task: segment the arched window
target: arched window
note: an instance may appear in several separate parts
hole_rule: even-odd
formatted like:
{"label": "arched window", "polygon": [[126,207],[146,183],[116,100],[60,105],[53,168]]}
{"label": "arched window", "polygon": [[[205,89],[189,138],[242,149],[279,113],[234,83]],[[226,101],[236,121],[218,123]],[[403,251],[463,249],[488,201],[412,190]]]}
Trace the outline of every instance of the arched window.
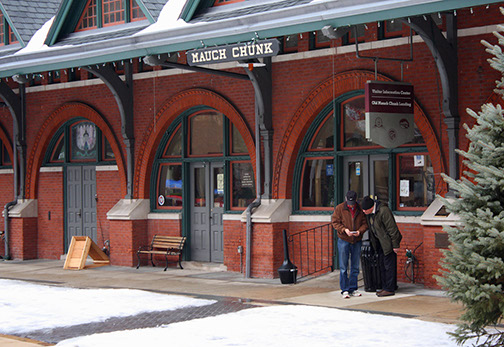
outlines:
{"label": "arched window", "polygon": [[394,211],[422,211],[431,203],[435,196],[435,190],[433,170],[424,139],[416,126],[414,139],[406,144],[394,149],[386,149],[366,139],[365,132],[365,119],[364,96],[362,91],[354,91],[337,98],[320,113],[309,128],[301,146],[295,169],[295,176],[293,182],[293,208],[300,213],[327,212],[332,211],[335,205],[344,200],[344,194],[349,190],[357,191],[360,200],[367,194],[389,204]]}
{"label": "arched window", "polygon": [[[181,115],[170,126],[163,137],[157,152],[152,174],[151,197],[151,209],[158,212],[173,210],[177,211],[182,209],[187,200],[191,200],[193,204],[200,205],[207,204],[203,199],[203,186],[208,185],[212,187],[212,206],[223,208],[228,211],[237,210],[242,210],[255,199],[255,187],[254,174],[248,151],[242,136],[237,129],[227,117],[216,110],[203,107],[198,107],[190,110]],[[212,167],[214,171],[205,180],[204,173],[199,167],[191,174],[191,165],[205,163]],[[194,189],[193,196],[189,194],[191,185]]]}
{"label": "arched window", "polygon": [[77,118],[66,123],[60,127],[51,140],[44,162],[46,165],[57,164],[83,162],[113,164],[115,163],[115,156],[109,142],[99,129],[93,122],[81,118]]}

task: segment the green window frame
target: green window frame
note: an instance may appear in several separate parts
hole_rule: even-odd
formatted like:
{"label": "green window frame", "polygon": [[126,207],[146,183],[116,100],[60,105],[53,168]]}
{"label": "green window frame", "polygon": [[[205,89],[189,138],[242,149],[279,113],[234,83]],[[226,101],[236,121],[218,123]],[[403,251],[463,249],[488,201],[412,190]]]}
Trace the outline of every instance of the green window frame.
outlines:
{"label": "green window frame", "polygon": [[[330,214],[336,205],[344,200],[343,163],[344,157],[371,156],[386,156],[389,163],[388,167],[389,187],[388,199],[391,209],[398,214],[414,215],[419,214],[427,208],[431,201],[422,206],[405,206],[399,194],[401,174],[398,170],[398,164],[401,158],[418,155],[428,157],[428,150],[418,130],[415,138],[411,143],[392,149],[384,148],[372,143],[366,146],[361,144],[354,147],[344,144],[345,130],[345,123],[344,106],[347,102],[360,98],[364,98],[364,90],[356,90],[337,97],[322,110],[312,123],[303,139],[295,166],[292,190],[293,213],[298,214]],[[435,193],[432,167],[429,160],[429,168],[423,173],[430,176],[424,180]],[[420,177],[421,173],[411,172],[412,177]],[[416,183],[411,183],[412,188]]]}
{"label": "green window frame", "polygon": [[[179,115],[175,121],[171,123],[160,142],[153,165],[151,176],[150,195],[151,211],[159,213],[170,212],[180,212],[189,205],[185,203],[189,198],[189,167],[191,163],[203,161],[208,162],[224,162],[224,169],[226,174],[224,208],[225,213],[241,212],[247,207],[243,204],[250,203],[248,191],[241,190],[242,180],[238,183],[233,178],[233,170],[241,166],[252,165],[249,153],[238,153],[233,148],[239,144],[238,148],[242,148],[242,140],[236,138],[239,134],[232,123],[225,115],[214,109],[206,106],[198,106],[190,109]],[[194,121],[198,116],[222,117],[222,122],[212,122],[214,126],[219,123],[222,128],[209,134],[213,135],[217,133],[222,134],[222,149],[219,153],[212,149],[211,153],[191,153],[191,134],[195,127]],[[182,182],[166,174],[170,166],[180,167]],[[250,188],[250,179],[243,180],[243,184],[246,188]],[[199,148],[204,145],[204,141],[210,141],[211,137],[205,137],[203,143],[198,143]],[[253,191],[255,199],[255,181],[252,176]],[[197,131],[198,140],[201,140],[201,133]],[[246,170],[248,176],[251,170]],[[221,139],[216,139],[219,144]],[[165,192],[169,192],[168,196]]]}
{"label": "green window frame", "polygon": [[[44,166],[61,166],[79,163],[94,163],[97,165],[116,165],[115,156],[108,140],[97,126],[92,122],[80,116],[68,121],[59,128],[52,137],[44,158]],[[79,146],[75,140],[72,145],[72,140],[75,139],[75,130],[73,135],[72,130],[77,126],[85,124],[89,126],[83,128],[84,134],[84,139],[86,130],[94,129],[93,137],[95,138],[94,142],[80,140]],[[72,156],[72,146],[80,147],[78,151],[75,147]],[[93,150],[88,150],[92,142]]]}

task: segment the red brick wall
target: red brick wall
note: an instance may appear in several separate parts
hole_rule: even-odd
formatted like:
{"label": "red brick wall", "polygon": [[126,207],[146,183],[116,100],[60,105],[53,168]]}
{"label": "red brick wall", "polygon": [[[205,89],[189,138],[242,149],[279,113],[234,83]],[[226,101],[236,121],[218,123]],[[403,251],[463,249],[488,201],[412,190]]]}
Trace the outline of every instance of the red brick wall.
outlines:
{"label": "red brick wall", "polygon": [[133,220],[129,221],[115,220],[110,220],[110,260],[112,265],[127,266],[132,266],[137,264],[137,251],[140,246],[149,244],[150,240],[147,239],[147,229],[148,225],[146,220]]}
{"label": "red brick wall", "polygon": [[442,250],[435,247],[435,233],[439,233],[443,231],[441,227],[431,226],[424,226],[424,254],[424,258],[423,262],[424,266],[424,282],[425,286],[432,288],[440,288],[434,276],[436,275],[440,275],[439,271],[440,267],[439,262],[443,257]]}
{"label": "red brick wall", "polygon": [[[5,221],[3,215],[4,208],[7,203],[14,200],[13,179],[13,174],[0,174],[0,211],[1,209],[0,218],[0,230],[4,231],[5,227]],[[3,239],[0,243],[0,256],[6,255],[5,254],[4,242]]]}
{"label": "red brick wall", "polygon": [[96,171],[96,190],[98,199],[96,203],[97,209],[97,244],[100,248],[103,247],[106,240],[110,240],[110,220],[107,219],[107,212],[123,197],[121,187],[121,182],[117,179],[118,173],[117,171]]}
{"label": "red brick wall", "polygon": [[37,247],[38,251],[38,258],[49,259],[60,259],[60,256],[64,254],[64,192],[63,172],[41,172],[40,176],[38,188],[38,243]]}
{"label": "red brick wall", "polygon": [[[227,266],[227,270],[233,272],[241,272],[245,273],[246,269],[246,255],[245,251],[246,247],[246,224],[239,221],[231,221],[225,220],[223,225],[224,227],[224,265]],[[238,252],[238,247],[241,246],[243,251],[240,255]]]}
{"label": "red brick wall", "polygon": [[33,217],[34,218],[10,218],[10,226],[9,245],[11,258],[16,259],[28,260],[37,258],[37,218]]}

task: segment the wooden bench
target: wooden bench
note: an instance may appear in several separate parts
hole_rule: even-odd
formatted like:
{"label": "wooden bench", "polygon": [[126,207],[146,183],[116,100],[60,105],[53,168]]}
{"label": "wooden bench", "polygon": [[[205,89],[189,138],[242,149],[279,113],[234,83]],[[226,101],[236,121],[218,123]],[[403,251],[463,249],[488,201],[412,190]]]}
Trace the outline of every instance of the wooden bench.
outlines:
{"label": "wooden bench", "polygon": [[155,266],[153,259],[153,255],[165,255],[166,265],[164,271],[168,268],[168,256],[178,256],[178,263],[181,269],[183,269],[181,262],[182,252],[186,238],[187,237],[173,236],[154,235],[150,246],[141,246],[137,252],[138,260],[137,270],[140,266],[141,258],[141,254],[150,254],[150,259],[152,266]]}

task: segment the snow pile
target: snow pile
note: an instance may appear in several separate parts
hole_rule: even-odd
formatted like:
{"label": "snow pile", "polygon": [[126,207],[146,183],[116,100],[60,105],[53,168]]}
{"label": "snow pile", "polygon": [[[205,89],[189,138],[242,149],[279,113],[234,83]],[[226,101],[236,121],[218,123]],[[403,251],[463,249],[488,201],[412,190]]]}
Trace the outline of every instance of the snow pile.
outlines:
{"label": "snow pile", "polygon": [[122,347],[144,345],[150,346],[166,344],[170,345],[215,347],[230,346],[284,347],[309,346],[323,347],[346,346],[362,346],[385,347],[395,346],[426,347],[457,346],[445,332],[454,330],[455,326],[402,318],[320,307],[290,305],[255,308],[219,316],[171,324],[157,328],[141,329],[98,334],[61,341],[57,346],[62,347],[99,347],[118,346]]}
{"label": "snow pile", "polygon": [[32,284],[25,282],[0,279],[0,333],[5,334],[21,333],[35,330],[74,325],[107,320],[107,318],[129,316],[144,312],[172,310],[213,304],[215,301],[190,298],[183,296],[157,294],[145,291],[126,289],[81,289],[56,287]]}

